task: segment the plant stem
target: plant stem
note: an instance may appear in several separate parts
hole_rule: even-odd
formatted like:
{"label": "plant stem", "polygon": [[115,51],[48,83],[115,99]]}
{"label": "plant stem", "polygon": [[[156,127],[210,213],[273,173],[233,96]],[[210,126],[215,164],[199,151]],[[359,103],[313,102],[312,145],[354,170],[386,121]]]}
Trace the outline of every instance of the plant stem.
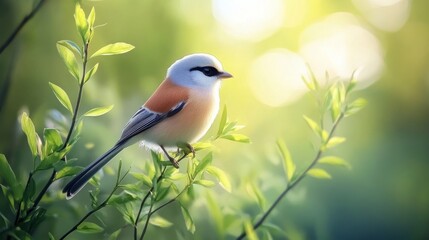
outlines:
{"label": "plant stem", "polygon": [[[255,230],[263,224],[263,223],[270,214],[280,202],[289,191],[294,187],[303,179],[304,179],[308,171],[313,168],[320,158],[324,150],[323,151],[323,146],[321,146],[318,151],[316,155],[310,165],[293,181],[289,184],[287,186],[275,200],[273,204],[270,207],[262,216],[253,226],[254,231]],[[330,131],[327,138],[326,143],[331,139],[339,123],[343,118],[344,117],[344,113],[342,112],[337,118],[335,122],[334,122]],[[235,239],[240,240],[247,236],[245,231],[244,231]]]}
{"label": "plant stem", "polygon": [[40,0],[37,4],[28,15],[25,16],[7,39],[1,46],[0,49],[0,54],[10,45],[20,31],[26,24],[29,20],[31,20],[41,7],[45,1],[46,0]]}
{"label": "plant stem", "polygon": [[30,209],[26,212],[26,216],[30,215],[37,207],[39,203],[49,187],[53,182],[57,171],[53,170],[51,175],[47,182],[43,188],[39,193],[34,202],[34,203]]}
{"label": "plant stem", "polygon": [[[137,227],[139,220],[140,217],[145,203],[148,198],[151,194],[154,189],[154,188],[153,184],[151,188],[150,188],[145,196],[142,201],[134,224],[134,239],[137,240],[138,236],[137,235]],[[165,166],[161,172],[160,176],[157,178],[156,183],[157,183],[161,181],[166,170],[166,168]]]}
{"label": "plant stem", "polygon": [[128,170],[122,177],[121,179],[120,175],[120,171],[121,167],[119,167],[118,173],[118,177],[115,186],[107,198],[99,205],[95,208],[89,212],[68,231],[60,238],[61,240],[64,239],[70,234],[78,228],[81,223],[82,223],[89,217],[107,205],[108,202],[113,195],[115,191],[119,188],[120,183],[121,183],[128,173]]}
{"label": "plant stem", "polygon": [[153,197],[152,193],[151,196],[151,202],[149,210],[149,214],[148,215],[145,223],[144,228],[141,235],[140,240],[142,240],[144,236],[146,233],[150,218],[152,209],[154,204]]}
{"label": "plant stem", "polygon": [[82,76],[79,85],[79,90],[76,105],[74,111],[70,128],[65,141],[61,149],[62,150],[65,148],[70,140],[73,130],[74,130],[77,118],[83,91],[85,75],[86,75],[86,67],[88,59],[87,55],[88,51],[88,48],[89,44],[85,42],[84,46],[83,59],[83,63]]}
{"label": "plant stem", "polygon": [[149,211],[147,215],[146,223],[145,227],[143,231],[140,239],[144,239],[143,238],[146,232],[147,225],[149,221],[151,216],[156,212],[170,204],[176,201],[185,191],[186,190],[192,185],[193,181],[192,179],[182,190],[178,195],[161,205],[154,210],[152,212],[153,204],[152,202]]}
{"label": "plant stem", "polygon": [[[88,46],[87,42],[84,46],[83,66],[82,77],[79,86],[78,98],[77,99],[76,106],[74,111],[70,128],[68,132],[67,137],[59,151],[64,150],[67,146],[71,138],[76,122],[79,108],[82,96],[85,75],[86,73],[87,58]],[[25,215],[21,219],[19,216],[21,212],[17,212],[15,223],[15,227],[24,220],[35,210],[36,210],[41,200],[46,192],[50,186],[54,181],[55,176],[57,172],[56,172],[54,168],[50,177],[47,182],[39,193],[34,202],[31,208],[27,210]],[[29,182],[32,175],[31,173],[27,182]],[[20,210],[20,207],[17,209]],[[43,1],[45,0],[41,0],[41,2]]]}
{"label": "plant stem", "polygon": [[[20,221],[21,209],[23,198],[21,198],[19,203],[15,219],[14,224],[15,226],[19,224]],[[28,177],[28,179],[24,190],[24,194],[28,189],[28,187],[30,183],[31,179],[33,175],[33,172],[31,171]]]}

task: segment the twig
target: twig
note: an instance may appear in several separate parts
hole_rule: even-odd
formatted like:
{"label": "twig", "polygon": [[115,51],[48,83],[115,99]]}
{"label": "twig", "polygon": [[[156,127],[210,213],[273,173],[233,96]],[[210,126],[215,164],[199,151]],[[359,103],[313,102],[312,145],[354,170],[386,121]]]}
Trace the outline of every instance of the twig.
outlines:
{"label": "twig", "polygon": [[[253,226],[254,231],[255,230],[263,224],[263,223],[270,214],[280,202],[289,191],[295,186],[306,176],[307,172],[315,166],[320,158],[323,152],[322,148],[319,148],[319,149],[314,159],[311,163],[294,181],[287,185],[287,186],[276,199],[274,202],[270,207],[262,216]],[[341,113],[336,120],[333,125],[330,131],[326,142],[328,142],[332,137],[339,123],[343,118],[345,113]],[[243,239],[247,235],[245,231],[244,231],[235,239],[239,240]]]}
{"label": "twig", "polygon": [[[139,220],[140,217],[145,203],[148,198],[151,194],[154,189],[154,186],[152,186],[148,191],[144,198],[143,199],[140,206],[136,219],[134,225],[134,239],[137,240],[138,236],[137,235],[137,231],[138,231],[137,227]],[[156,181],[157,183],[161,181],[166,170],[166,168],[165,166],[161,172],[160,176],[158,177]]]}
{"label": "twig", "polygon": [[1,45],[0,50],[0,54],[10,45],[20,31],[26,24],[29,20],[31,20],[41,7],[45,1],[46,0],[40,0],[38,3],[32,10],[29,14],[25,16],[19,24],[14,30],[4,43]]}
{"label": "twig", "polygon": [[152,193],[151,195],[150,193],[151,197],[151,202],[149,210],[149,213],[146,220],[143,230],[141,235],[140,240],[143,240],[143,238],[145,234],[146,233],[150,218],[152,209],[154,204],[153,197]]}

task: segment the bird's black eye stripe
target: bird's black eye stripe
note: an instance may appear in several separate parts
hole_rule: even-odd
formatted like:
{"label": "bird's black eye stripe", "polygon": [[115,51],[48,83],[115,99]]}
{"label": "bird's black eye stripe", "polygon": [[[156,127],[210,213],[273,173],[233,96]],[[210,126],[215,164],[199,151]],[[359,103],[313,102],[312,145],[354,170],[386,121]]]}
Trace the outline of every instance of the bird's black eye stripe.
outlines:
{"label": "bird's black eye stripe", "polygon": [[203,73],[205,75],[210,77],[212,76],[216,76],[220,74],[220,72],[215,68],[211,66],[206,66],[202,67],[195,67],[190,69],[190,71],[199,71]]}

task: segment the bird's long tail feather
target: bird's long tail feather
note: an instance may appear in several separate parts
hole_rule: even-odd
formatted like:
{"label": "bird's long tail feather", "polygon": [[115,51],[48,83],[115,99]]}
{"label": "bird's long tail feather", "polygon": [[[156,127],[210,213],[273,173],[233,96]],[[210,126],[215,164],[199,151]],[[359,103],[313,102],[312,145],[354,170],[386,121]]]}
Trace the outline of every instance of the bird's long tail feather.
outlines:
{"label": "bird's long tail feather", "polygon": [[95,173],[99,170],[106,164],[115,156],[122,150],[125,148],[124,144],[117,144],[93,162],[83,170],[68,183],[63,189],[63,193],[66,193],[66,198],[69,199],[71,198],[81,190]]}

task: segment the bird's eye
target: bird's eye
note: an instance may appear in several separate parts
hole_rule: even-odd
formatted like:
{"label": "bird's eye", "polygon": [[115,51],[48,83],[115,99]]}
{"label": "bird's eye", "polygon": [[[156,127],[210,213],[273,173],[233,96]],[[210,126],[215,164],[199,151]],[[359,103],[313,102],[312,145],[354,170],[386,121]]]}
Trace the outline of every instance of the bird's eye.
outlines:
{"label": "bird's eye", "polygon": [[211,77],[211,76],[215,76],[219,74],[219,71],[215,68],[210,66],[207,66],[203,67],[195,67],[189,70],[192,71],[196,71],[194,70],[202,72],[205,75]]}

